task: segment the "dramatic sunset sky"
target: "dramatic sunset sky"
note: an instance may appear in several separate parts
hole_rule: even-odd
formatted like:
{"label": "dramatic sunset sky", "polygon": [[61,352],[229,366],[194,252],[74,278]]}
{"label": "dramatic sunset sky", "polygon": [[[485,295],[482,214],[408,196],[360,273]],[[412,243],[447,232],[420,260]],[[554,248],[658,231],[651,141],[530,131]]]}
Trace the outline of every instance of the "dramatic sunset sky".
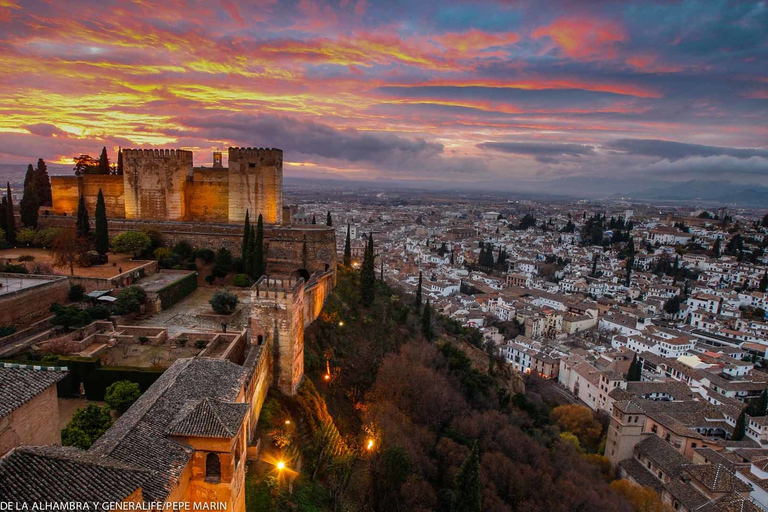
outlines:
{"label": "dramatic sunset sky", "polygon": [[211,163],[211,149],[232,146],[280,147],[285,150],[285,176],[403,181],[424,185],[508,189],[590,182],[599,187],[635,187],[671,180],[727,181],[768,185],[768,4],[764,2],[691,1],[475,2],[373,0],[240,2],[233,0],[0,0],[0,164],[25,164],[39,158],[66,164],[81,151],[97,156],[102,147],[154,147],[194,149],[196,164]]}

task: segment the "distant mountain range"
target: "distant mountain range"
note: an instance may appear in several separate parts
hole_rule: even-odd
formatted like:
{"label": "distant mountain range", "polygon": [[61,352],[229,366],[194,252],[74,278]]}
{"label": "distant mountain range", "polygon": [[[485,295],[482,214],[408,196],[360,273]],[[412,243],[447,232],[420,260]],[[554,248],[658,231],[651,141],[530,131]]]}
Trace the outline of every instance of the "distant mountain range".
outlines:
{"label": "distant mountain range", "polygon": [[693,181],[670,183],[662,187],[658,186],[634,193],[633,196],[639,198],[661,200],[685,201],[694,200],[736,204],[746,206],[768,206],[768,187],[738,184],[727,181]]}

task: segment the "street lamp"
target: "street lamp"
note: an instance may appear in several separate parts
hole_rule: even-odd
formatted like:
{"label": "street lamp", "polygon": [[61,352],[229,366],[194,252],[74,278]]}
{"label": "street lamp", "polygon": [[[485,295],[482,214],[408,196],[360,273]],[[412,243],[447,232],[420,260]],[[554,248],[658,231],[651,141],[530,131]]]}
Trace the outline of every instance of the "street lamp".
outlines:
{"label": "street lamp", "polygon": [[276,466],[279,471],[282,471],[284,468],[285,470],[285,463],[282,461],[278,461],[278,462]]}

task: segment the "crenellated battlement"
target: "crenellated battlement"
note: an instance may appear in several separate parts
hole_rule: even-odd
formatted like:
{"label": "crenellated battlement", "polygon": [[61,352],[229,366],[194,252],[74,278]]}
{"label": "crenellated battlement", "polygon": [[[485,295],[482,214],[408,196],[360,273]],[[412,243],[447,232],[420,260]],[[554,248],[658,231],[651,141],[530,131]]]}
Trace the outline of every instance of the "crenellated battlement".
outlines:
{"label": "crenellated battlement", "polygon": [[279,277],[275,277],[264,275],[252,286],[252,297],[260,299],[288,300],[295,294],[306,284],[303,278],[288,277],[284,276]]}
{"label": "crenellated battlement", "polygon": [[283,155],[283,150],[276,148],[259,148],[247,147],[243,148],[237,147],[230,147],[228,151],[230,162],[242,160],[269,159],[273,159],[282,161]]}
{"label": "crenellated battlement", "polygon": [[193,156],[193,151],[177,149],[122,149],[123,158],[165,159],[170,159],[187,161],[192,162]]}

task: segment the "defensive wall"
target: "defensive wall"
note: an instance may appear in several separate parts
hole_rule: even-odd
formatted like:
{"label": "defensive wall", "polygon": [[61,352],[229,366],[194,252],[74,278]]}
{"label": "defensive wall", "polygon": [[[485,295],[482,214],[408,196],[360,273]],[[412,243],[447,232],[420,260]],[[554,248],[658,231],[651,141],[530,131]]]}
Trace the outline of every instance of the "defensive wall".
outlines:
{"label": "defensive wall", "polygon": [[83,196],[90,214],[94,216],[98,190],[103,190],[108,218],[139,219],[169,221],[225,222],[239,224],[243,222],[247,210],[254,221],[261,214],[266,224],[284,224],[282,192],[283,182],[283,151],[275,148],[229,148],[230,168],[221,167],[221,153],[215,153],[218,164],[212,168],[193,167],[193,152],[184,150],[164,149],[153,150],[137,149],[122,149],[124,175],[84,174],[80,176],[52,176],[51,181],[53,204],[51,211],[57,215],[76,215],[79,197]]}
{"label": "defensive wall", "polygon": [[[39,275],[7,273],[0,273],[0,282],[4,288],[0,296],[0,326],[13,325],[19,323],[26,323],[30,321],[50,314],[49,310],[51,305],[56,302],[65,303],[68,299],[70,286],[68,278],[64,276]],[[21,282],[26,280],[26,284]]]}
{"label": "defensive wall", "polygon": [[[312,225],[297,227],[274,226],[266,225],[264,229],[267,270],[270,274],[291,274],[299,269],[304,269],[310,274],[336,268],[336,242],[334,228],[323,225]],[[217,249],[224,246],[237,257],[241,252],[243,227],[239,225],[201,222],[178,222],[147,220],[109,219],[108,223],[110,239],[124,231],[153,229],[160,232],[166,245],[172,245],[182,240],[189,242],[193,247]],[[38,224],[42,227],[57,227],[74,228],[76,220],[74,216],[41,215]],[[90,219],[93,226],[94,219],[92,214]]]}

